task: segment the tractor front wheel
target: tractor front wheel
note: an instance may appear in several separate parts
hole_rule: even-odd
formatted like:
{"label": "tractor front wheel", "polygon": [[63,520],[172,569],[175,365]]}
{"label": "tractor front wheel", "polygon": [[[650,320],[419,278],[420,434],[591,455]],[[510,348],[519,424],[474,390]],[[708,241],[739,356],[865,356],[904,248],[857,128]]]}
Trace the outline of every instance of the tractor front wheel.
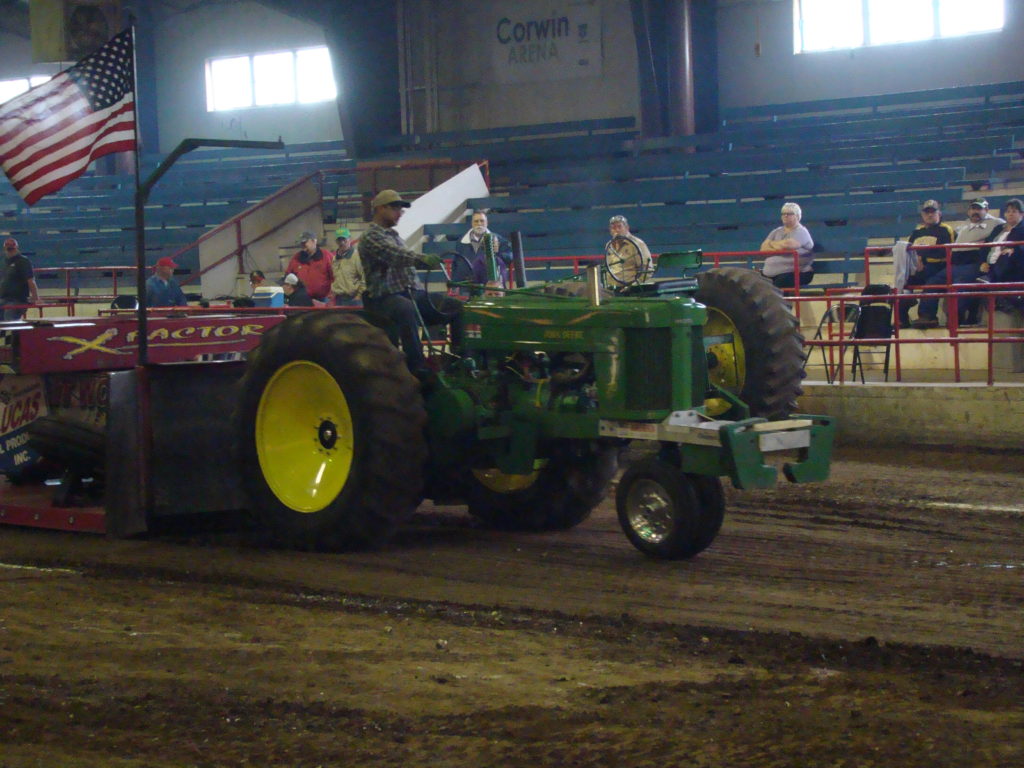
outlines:
{"label": "tractor front wheel", "polygon": [[635,463],[623,475],[618,486],[616,501],[619,522],[629,541],[644,554],[664,559],[679,559],[693,557],[710,545],[720,529],[724,512],[724,498],[717,478],[707,478],[684,473],[677,467],[657,457],[651,457]]}
{"label": "tractor front wheel", "polygon": [[285,545],[311,549],[333,549],[381,545],[411,514],[420,499],[426,451],[424,435],[425,413],[417,381],[409,374],[400,355],[383,332],[354,315],[322,310],[292,317],[270,330],[251,357],[241,384],[241,403],[237,416],[242,478],[254,516]]}
{"label": "tractor front wheel", "polygon": [[547,458],[538,460],[532,473],[521,475],[506,474],[495,468],[471,469],[467,497],[470,514],[492,527],[505,530],[534,531],[566,530],[582,523],[605,497],[618,467],[618,448],[604,445],[567,447]]}

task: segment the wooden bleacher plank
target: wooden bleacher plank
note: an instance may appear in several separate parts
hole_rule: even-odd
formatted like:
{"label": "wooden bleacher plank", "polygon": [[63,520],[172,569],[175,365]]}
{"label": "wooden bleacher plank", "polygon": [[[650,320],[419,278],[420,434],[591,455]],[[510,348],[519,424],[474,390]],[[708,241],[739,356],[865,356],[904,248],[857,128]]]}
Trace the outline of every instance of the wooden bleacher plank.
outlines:
{"label": "wooden bleacher plank", "polygon": [[788,196],[829,193],[846,194],[859,190],[889,189],[894,190],[941,186],[964,180],[964,169],[952,167],[904,170],[840,173],[833,172],[771,173],[757,176],[692,178],[661,181],[642,180],[627,184],[597,182],[554,188],[549,187],[511,195],[471,199],[468,203],[472,208],[488,208],[497,212],[557,207],[582,208],[598,205],[619,205],[751,198],[769,196]]}
{"label": "wooden bleacher plank", "polygon": [[500,178],[504,183],[529,186],[587,181],[624,181],[692,174],[747,173],[800,168],[858,166],[876,164],[894,165],[914,161],[963,165],[975,172],[986,165],[1001,170],[1007,169],[1014,158],[1010,155],[994,155],[997,151],[1010,151],[1014,135],[1006,133],[966,143],[959,139],[903,142],[877,142],[864,146],[769,150],[741,150],[726,152],[651,154],[627,158],[597,159],[587,163],[565,162],[538,164],[508,169],[508,180],[492,170],[492,180]]}
{"label": "wooden bleacher plank", "polygon": [[[648,228],[682,226],[700,223],[727,225],[755,221],[774,226],[778,219],[781,200],[745,201],[741,206],[731,202],[684,205],[622,206],[567,212],[551,211],[492,213],[491,224],[498,232],[506,233],[517,230],[533,233],[586,232],[606,233],[608,218],[613,214],[625,214],[640,237]],[[826,196],[800,200],[808,220],[845,220],[849,222],[886,217],[899,227],[906,227],[919,220],[917,207],[922,199],[932,198],[946,204],[962,198],[962,191],[953,189],[926,189],[908,193],[879,193],[845,196]],[[455,240],[464,234],[468,227],[464,224],[426,225],[425,234],[448,236]]]}
{"label": "wooden bleacher plank", "polygon": [[437,149],[468,146],[474,144],[494,144],[511,139],[537,139],[543,137],[566,136],[591,136],[603,133],[628,131],[635,128],[636,120],[631,116],[612,118],[557,122],[469,130],[449,131],[393,137],[385,141],[385,146],[405,150]]}
{"label": "wooden bleacher plank", "polygon": [[799,142],[811,140],[818,142],[835,141],[850,137],[872,136],[878,138],[914,135],[919,137],[970,136],[978,125],[989,129],[1010,126],[1020,126],[1024,121],[1024,106],[997,106],[971,111],[951,113],[939,118],[932,114],[875,117],[856,121],[833,118],[833,122],[822,120],[803,126],[789,126],[782,123],[745,124],[737,126],[728,133],[736,144],[762,144],[766,142],[795,141]]}
{"label": "wooden bleacher plank", "polygon": [[1007,82],[932,89],[917,91],[857,97],[843,97],[834,99],[727,108],[722,111],[724,123],[755,119],[774,118],[810,113],[837,112],[851,110],[868,110],[875,111],[883,107],[904,107],[914,104],[966,101],[987,104],[1001,96],[1015,96],[1024,95],[1024,81]]}

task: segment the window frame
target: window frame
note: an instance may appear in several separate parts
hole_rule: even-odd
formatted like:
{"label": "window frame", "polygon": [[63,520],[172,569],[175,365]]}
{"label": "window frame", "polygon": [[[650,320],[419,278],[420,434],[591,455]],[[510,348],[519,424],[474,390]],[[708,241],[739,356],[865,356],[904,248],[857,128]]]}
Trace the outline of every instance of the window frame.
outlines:
{"label": "window frame", "polygon": [[[334,76],[334,68],[329,48],[325,45],[314,45],[288,49],[279,49],[206,58],[205,66],[207,113],[229,112],[250,109],[275,109],[322,104],[336,100],[339,89]],[[259,57],[284,54],[290,54],[292,62],[293,92],[291,101],[268,104],[257,104],[257,95],[258,89],[255,59]],[[248,59],[249,91],[249,104],[222,108],[218,108],[215,103],[216,91],[213,70],[215,62],[231,59]],[[300,91],[298,59],[299,52],[325,50],[329,67],[328,71],[333,87],[333,96],[313,101],[302,101],[299,97]]]}
{"label": "window frame", "polygon": [[[794,54],[798,55],[856,50],[863,48],[874,48],[912,43],[919,43],[937,40],[947,40],[976,35],[1000,33],[1006,29],[1006,0],[998,0],[1002,5],[1003,25],[997,29],[980,30],[961,34],[947,35],[941,34],[941,5],[944,0],[931,0],[931,10],[932,32],[931,36],[911,41],[899,41],[876,43],[871,41],[870,24],[870,0],[859,0],[861,6],[862,34],[862,42],[858,45],[833,48],[807,48],[803,28],[803,19],[802,0],[793,0]],[[858,0],[847,0],[852,3]]]}
{"label": "window frame", "polygon": [[51,80],[55,76],[48,74],[34,74],[18,77],[0,78],[0,87],[9,84],[19,83],[24,87],[16,93],[0,101],[1,104],[22,95],[30,90]]}

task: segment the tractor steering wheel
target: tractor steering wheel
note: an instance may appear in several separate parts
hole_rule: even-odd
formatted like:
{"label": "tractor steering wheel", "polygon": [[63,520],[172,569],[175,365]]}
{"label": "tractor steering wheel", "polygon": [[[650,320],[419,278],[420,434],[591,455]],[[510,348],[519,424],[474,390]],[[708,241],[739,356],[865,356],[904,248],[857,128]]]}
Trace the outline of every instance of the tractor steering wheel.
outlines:
{"label": "tractor steering wheel", "polygon": [[630,286],[643,281],[649,271],[640,247],[636,240],[629,235],[615,235],[605,245],[605,271],[614,282],[623,287]]}

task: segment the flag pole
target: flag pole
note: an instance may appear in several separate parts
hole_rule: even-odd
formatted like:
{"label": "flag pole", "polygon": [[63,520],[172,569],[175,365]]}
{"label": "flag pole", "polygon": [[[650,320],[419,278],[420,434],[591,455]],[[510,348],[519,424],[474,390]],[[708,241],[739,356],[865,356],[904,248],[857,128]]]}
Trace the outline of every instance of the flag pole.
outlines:
{"label": "flag pole", "polygon": [[146,284],[145,266],[145,207],[148,190],[143,190],[140,179],[142,154],[141,149],[142,145],[139,128],[138,68],[137,63],[136,24],[132,18],[131,26],[134,114],[135,150],[134,174],[135,178],[135,213],[134,218],[135,232],[137,311],[138,366],[145,366],[148,362],[148,329],[145,288]]}

